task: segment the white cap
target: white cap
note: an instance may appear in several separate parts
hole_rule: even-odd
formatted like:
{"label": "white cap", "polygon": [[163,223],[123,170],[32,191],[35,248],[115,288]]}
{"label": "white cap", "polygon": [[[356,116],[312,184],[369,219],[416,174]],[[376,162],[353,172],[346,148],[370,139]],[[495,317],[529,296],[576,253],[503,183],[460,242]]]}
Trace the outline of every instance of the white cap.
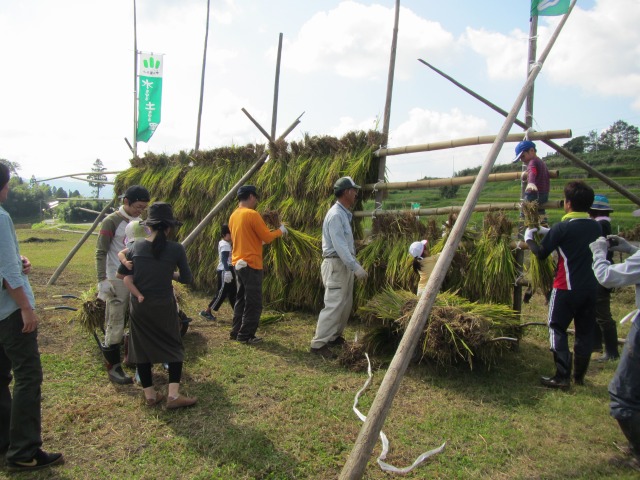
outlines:
{"label": "white cap", "polygon": [[424,249],[428,242],[427,240],[423,240],[421,241],[417,241],[412,243],[409,248],[409,252],[412,257],[422,257],[422,256]]}

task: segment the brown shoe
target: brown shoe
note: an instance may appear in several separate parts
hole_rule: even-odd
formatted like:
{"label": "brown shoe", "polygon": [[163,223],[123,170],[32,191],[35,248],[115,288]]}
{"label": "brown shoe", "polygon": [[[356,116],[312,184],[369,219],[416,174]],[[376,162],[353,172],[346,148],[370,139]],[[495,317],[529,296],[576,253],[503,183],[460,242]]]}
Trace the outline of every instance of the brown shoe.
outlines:
{"label": "brown shoe", "polygon": [[160,392],[156,392],[156,394],[155,398],[151,399],[149,398],[145,398],[145,402],[147,407],[152,407],[157,405],[165,399],[165,396]]}
{"label": "brown shoe", "polygon": [[310,352],[313,354],[318,355],[324,358],[325,359],[333,359],[337,358],[337,355],[333,352],[330,349],[327,345],[325,345],[319,348],[310,348]]}
{"label": "brown shoe", "polygon": [[170,397],[167,399],[166,406],[167,409],[175,409],[187,407],[194,405],[197,401],[197,399],[188,397],[181,395],[180,394],[177,398],[173,399]]}

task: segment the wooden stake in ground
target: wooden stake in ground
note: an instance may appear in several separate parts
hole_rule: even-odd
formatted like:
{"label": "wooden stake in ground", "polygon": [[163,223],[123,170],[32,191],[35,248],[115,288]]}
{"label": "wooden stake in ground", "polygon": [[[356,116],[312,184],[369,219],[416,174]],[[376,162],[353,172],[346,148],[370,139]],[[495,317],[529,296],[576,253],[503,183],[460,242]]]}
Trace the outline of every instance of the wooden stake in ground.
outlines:
{"label": "wooden stake in ground", "polygon": [[575,4],[577,0],[572,0],[568,13],[563,16],[538,62],[532,67],[527,80],[506,119],[472,187],[444,248],[409,323],[398,348],[369,411],[369,414],[361,429],[355,444],[340,474],[340,479],[361,479],[394,397],[399,388],[401,379],[411,359],[419,338],[459,243],[488,176],[522,105],[542,66]]}

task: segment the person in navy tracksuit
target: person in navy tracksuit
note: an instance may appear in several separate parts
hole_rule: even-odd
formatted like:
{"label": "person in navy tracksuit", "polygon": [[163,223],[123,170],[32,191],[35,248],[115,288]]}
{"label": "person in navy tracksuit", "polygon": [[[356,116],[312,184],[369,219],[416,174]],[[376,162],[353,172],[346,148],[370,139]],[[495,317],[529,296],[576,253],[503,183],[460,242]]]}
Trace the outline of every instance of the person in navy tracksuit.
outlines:
{"label": "person in navy tracksuit", "polygon": [[592,350],[593,333],[596,323],[595,311],[597,294],[597,281],[591,267],[592,255],[589,244],[601,236],[601,228],[598,223],[589,217],[588,212],[594,200],[594,191],[590,186],[581,181],[568,182],[564,189],[564,208],[566,213],[560,222],[553,225],[550,229],[540,227],[540,233],[544,235],[539,246],[533,238],[533,234],[539,229],[526,229],[525,240],[532,253],[542,260],[546,258],[555,250],[558,256],[557,269],[549,302],[548,322],[550,338],[550,349],[553,353],[556,370],[555,376],[541,378],[542,385],[551,388],[569,389],[573,358],[568,346],[567,328],[574,320],[575,332],[573,364],[575,384],[583,385]]}

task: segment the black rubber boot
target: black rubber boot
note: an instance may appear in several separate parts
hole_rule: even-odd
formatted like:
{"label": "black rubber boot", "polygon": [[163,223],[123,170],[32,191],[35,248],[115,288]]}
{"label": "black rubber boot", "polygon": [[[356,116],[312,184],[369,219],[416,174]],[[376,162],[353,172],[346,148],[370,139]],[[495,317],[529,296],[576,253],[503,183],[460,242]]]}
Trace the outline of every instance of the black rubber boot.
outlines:
{"label": "black rubber boot", "polygon": [[618,423],[622,431],[629,443],[630,452],[636,461],[640,462],[640,413],[636,413],[630,418],[622,420],[618,419]]}
{"label": "black rubber boot", "polygon": [[120,344],[116,344],[103,348],[103,354],[106,361],[106,367],[110,381],[111,381],[117,384],[129,384],[133,383],[133,379],[124,372],[121,365],[120,356]]}
{"label": "black rubber boot", "polygon": [[553,352],[554,360],[556,367],[556,374],[552,377],[541,377],[541,382],[545,387],[566,390],[570,389],[570,383],[572,360],[572,356],[570,352]]}
{"label": "black rubber boot", "polygon": [[578,385],[584,385],[584,378],[588,369],[590,361],[590,356],[574,355],[574,382]]}
{"label": "black rubber boot", "polygon": [[603,336],[602,331],[600,325],[596,325],[593,330],[594,334],[593,339],[593,345],[592,352],[601,353],[603,352]]}
{"label": "black rubber boot", "polygon": [[603,332],[603,336],[605,348],[605,352],[603,356],[602,356],[595,360],[598,362],[614,361],[619,359],[617,329],[614,324],[613,327],[609,328]]}

